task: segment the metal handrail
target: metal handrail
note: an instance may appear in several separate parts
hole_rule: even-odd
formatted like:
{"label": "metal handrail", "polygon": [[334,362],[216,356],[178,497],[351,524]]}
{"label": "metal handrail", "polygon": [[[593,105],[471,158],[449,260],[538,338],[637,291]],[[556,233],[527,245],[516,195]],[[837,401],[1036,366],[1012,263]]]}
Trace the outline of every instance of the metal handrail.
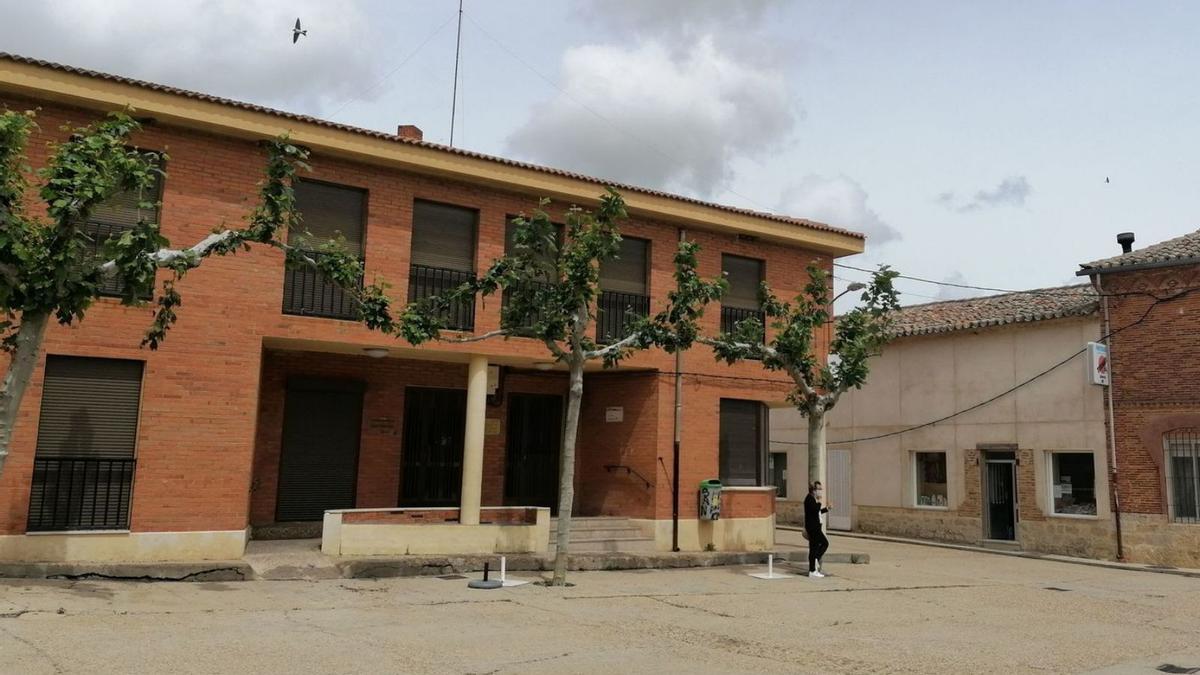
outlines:
{"label": "metal handrail", "polygon": [[761,309],[743,308],[723,305],[721,308],[721,331],[724,333],[732,333],[736,328],[737,324],[746,319],[753,318],[758,319],[759,323],[763,325],[765,330],[765,314]]}
{"label": "metal handrail", "polygon": [[[319,271],[309,266],[286,269],[283,293],[283,314],[310,316],[347,320],[356,320],[360,317],[357,304],[352,296],[346,293],[341,287],[329,280]],[[315,251],[306,251],[308,256],[318,257],[322,254]],[[360,289],[364,283],[361,273],[356,283]]]}
{"label": "metal handrail", "polygon": [[607,472],[612,473],[618,470],[625,470],[628,475],[635,476],[642,481],[647,489],[653,487],[652,483],[635,469],[626,465],[604,465],[603,467]]}

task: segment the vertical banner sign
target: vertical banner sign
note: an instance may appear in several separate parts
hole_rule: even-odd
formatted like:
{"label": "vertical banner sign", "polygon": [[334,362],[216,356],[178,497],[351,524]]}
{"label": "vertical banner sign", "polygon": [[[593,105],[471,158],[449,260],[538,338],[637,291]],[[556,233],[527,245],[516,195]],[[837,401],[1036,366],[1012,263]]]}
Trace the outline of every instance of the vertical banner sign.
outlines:
{"label": "vertical banner sign", "polygon": [[1107,386],[1110,380],[1109,360],[1108,347],[1104,343],[1089,342],[1088,347],[1089,377],[1092,384]]}

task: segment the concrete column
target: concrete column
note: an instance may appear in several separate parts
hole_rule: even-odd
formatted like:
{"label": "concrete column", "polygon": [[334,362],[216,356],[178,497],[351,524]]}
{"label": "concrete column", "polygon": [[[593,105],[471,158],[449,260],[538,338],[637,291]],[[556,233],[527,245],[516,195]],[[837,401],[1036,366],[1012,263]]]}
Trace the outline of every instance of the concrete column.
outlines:
{"label": "concrete column", "polygon": [[488,365],[486,356],[472,356],[469,363],[465,433],[460,506],[460,523],[467,525],[477,525],[480,521],[480,514],[483,467]]}

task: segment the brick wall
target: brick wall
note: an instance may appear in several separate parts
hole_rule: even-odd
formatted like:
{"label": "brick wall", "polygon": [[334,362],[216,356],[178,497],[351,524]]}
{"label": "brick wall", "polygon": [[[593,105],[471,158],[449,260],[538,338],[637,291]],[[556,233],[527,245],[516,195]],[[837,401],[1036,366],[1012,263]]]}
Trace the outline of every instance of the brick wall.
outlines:
{"label": "brick wall", "polygon": [[1160,269],[1107,274],[1102,277],[1103,290],[1108,297],[1112,335],[1110,352],[1113,393],[1113,419],[1117,454],[1118,488],[1122,512],[1165,515],[1167,511],[1165,476],[1163,465],[1163,435],[1176,429],[1200,428],[1200,351],[1196,338],[1200,328],[1200,273],[1200,265],[1187,265]]}
{"label": "brick wall", "polygon": [[[289,356],[270,368],[261,357],[283,351],[355,351],[368,346],[386,345],[401,356],[461,361],[470,352],[527,364],[547,359],[544,347],[530,340],[518,340],[412,348],[350,322],[282,315],[283,258],[276,250],[261,248],[207,261],[178,285],[184,299],[177,326],[157,353],[137,348],[151,317],[148,308],[123,308],[114,300],[100,300],[76,327],[51,326],[46,338],[45,353],[136,359],[146,362],[131,527],[136,531],[227,530],[262,521],[272,513],[278,447],[280,372],[307,369],[320,360]],[[311,177],[368,190],[365,259],[368,277],[386,279],[397,302],[406,298],[413,199],[429,199],[479,209],[478,269],[502,252],[506,215],[532,209],[541,195],[497,190],[321,155],[313,156]],[[223,225],[239,223],[253,205],[265,154],[255,143],[154,124],[137,134],[137,145],[169,152],[161,215],[163,233],[177,245],[189,245]],[[751,362],[730,367],[715,363],[708,348],[698,347],[685,356],[684,464],[681,472],[683,516],[695,516],[694,489],[697,481],[716,475],[718,401],[722,396],[782,403],[786,379]],[[654,485],[669,485],[673,404],[670,376],[675,359],[658,350],[636,355],[622,365],[661,374],[646,377],[645,384],[599,384],[593,410],[602,410],[601,399],[619,400],[630,394],[649,408],[631,432],[628,453]],[[689,231],[687,236],[703,244],[699,271],[708,278],[719,274],[722,252],[765,259],[767,281],[785,298],[802,289],[808,263],[830,269],[830,258],[793,247],[712,232]],[[0,481],[0,533],[24,532],[41,391],[40,367],[22,406],[11,455]],[[385,423],[364,429],[359,498],[361,506],[393,505],[398,474],[381,470],[394,461],[398,445]],[[679,231],[676,225],[636,217],[621,228],[627,235],[651,239],[651,310],[659,309],[672,282],[672,257]],[[17,109],[39,106],[39,127],[28,146],[32,166],[45,165],[48,142],[64,139],[63,124],[83,125],[99,117],[95,112],[11,97],[0,102]],[[670,516],[670,490],[640,488],[630,480],[612,496],[585,495],[588,508],[645,503],[637,508],[661,518]],[[487,439],[485,504],[499,504],[504,459],[495,449],[502,436]],[[377,393],[368,393],[366,419],[398,416],[396,385],[377,378]],[[499,298],[478,301],[476,332],[498,327]],[[463,367],[441,364],[435,367],[415,366],[403,375],[438,381]],[[719,307],[713,306],[702,320],[706,332],[719,327]],[[550,211],[561,218],[565,204],[555,204]],[[489,417],[505,412],[489,408]]]}

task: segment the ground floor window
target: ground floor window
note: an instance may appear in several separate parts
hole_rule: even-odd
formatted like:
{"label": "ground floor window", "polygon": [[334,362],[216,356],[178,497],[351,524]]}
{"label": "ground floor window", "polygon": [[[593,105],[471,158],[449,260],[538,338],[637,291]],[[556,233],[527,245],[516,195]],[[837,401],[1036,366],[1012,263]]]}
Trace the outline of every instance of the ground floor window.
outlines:
{"label": "ground floor window", "polygon": [[915,452],[914,457],[915,504],[919,506],[934,507],[948,507],[948,501],[946,452]]}
{"label": "ground floor window", "polygon": [[1166,460],[1165,465],[1171,518],[1174,522],[1191,523],[1200,523],[1200,431],[1174,431],[1165,436],[1164,441]]}
{"label": "ground floor window", "polygon": [[46,362],[27,524],[28,531],[99,530],[128,529],[135,462],[135,447],[138,423],[142,362],[136,361],[49,355]]}
{"label": "ground floor window", "polygon": [[761,402],[731,399],[720,399],[719,439],[719,478],[723,484],[735,486],[756,486],[763,485],[766,460],[766,408]]}
{"label": "ground floor window", "polygon": [[788,494],[787,485],[787,463],[788,457],[786,453],[777,452],[773,452],[769,454],[768,463],[768,473],[772,481],[772,485],[776,486],[776,498],[787,498]]}
{"label": "ground floor window", "polygon": [[1053,510],[1054,514],[1093,516],[1097,514],[1094,457],[1092,452],[1053,452],[1051,456],[1051,482]]}

